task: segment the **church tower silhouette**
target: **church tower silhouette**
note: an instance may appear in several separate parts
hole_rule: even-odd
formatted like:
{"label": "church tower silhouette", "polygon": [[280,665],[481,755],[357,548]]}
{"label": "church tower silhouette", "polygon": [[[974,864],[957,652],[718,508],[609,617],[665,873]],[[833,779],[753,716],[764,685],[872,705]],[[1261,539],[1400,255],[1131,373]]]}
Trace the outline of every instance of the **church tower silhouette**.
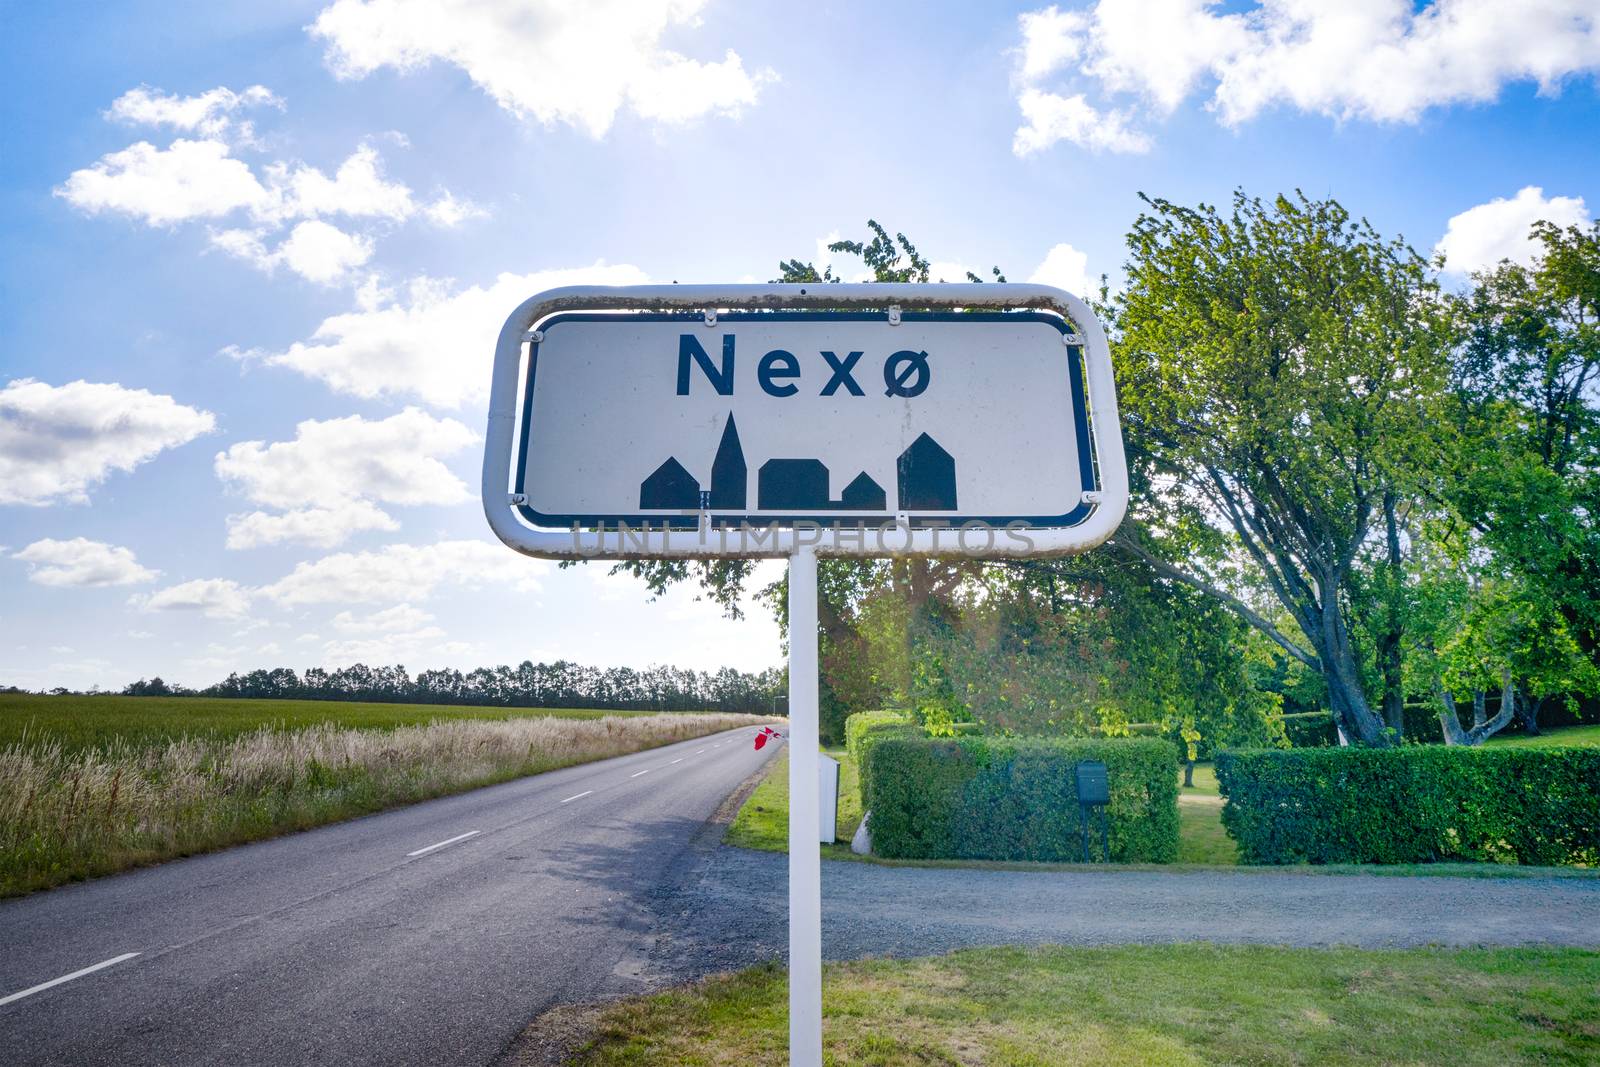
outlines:
{"label": "church tower silhouette", "polygon": [[712,509],[742,509],[746,507],[748,482],[748,472],[734,418],[730,411],[712,467],[708,499],[708,506]]}

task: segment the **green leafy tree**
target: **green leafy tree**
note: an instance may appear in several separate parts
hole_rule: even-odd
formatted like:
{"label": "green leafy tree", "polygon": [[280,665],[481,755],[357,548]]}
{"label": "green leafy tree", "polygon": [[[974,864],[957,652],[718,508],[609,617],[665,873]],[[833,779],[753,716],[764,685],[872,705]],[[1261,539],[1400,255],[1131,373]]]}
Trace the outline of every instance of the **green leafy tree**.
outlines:
{"label": "green leafy tree", "polygon": [[[1594,399],[1600,373],[1600,226],[1562,228],[1539,222],[1531,231],[1541,250],[1531,267],[1507,262],[1477,275],[1460,305],[1470,331],[1454,372],[1455,420],[1464,443],[1453,463],[1441,469],[1441,493],[1471,526],[1483,546],[1557,608],[1572,635],[1593,659],[1600,649],[1600,419]],[[1524,703],[1524,726],[1537,733],[1536,702]]]}
{"label": "green leafy tree", "polygon": [[[1368,693],[1354,631],[1353,577],[1360,553],[1414,493],[1409,470],[1437,451],[1438,410],[1447,380],[1451,317],[1422,258],[1400,240],[1387,240],[1333,201],[1280,197],[1269,204],[1239,193],[1228,213],[1151,199],[1130,233],[1129,286],[1110,309],[1116,335],[1114,352],[1133,459],[1154,487],[1115,541],[1163,574],[1215,597],[1321,677],[1331,710],[1345,734],[1373,746],[1393,742]],[[1295,624],[1287,631],[1233,590],[1259,579]],[[1253,573],[1243,575],[1231,565],[1240,552]],[[1230,532],[1234,542],[1218,544],[1218,527]]]}

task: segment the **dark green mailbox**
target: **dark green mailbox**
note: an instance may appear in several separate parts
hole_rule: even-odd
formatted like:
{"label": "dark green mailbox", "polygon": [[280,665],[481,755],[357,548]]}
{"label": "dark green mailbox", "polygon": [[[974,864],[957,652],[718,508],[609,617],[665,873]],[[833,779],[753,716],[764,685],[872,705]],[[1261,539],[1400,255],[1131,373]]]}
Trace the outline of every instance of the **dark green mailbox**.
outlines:
{"label": "dark green mailbox", "polygon": [[1106,763],[1098,761],[1083,761],[1076,765],[1076,785],[1077,797],[1080,805],[1106,805],[1109,801],[1108,771]]}
{"label": "dark green mailbox", "polygon": [[1107,765],[1100,761],[1082,761],[1075,765],[1076,792],[1080,808],[1080,828],[1084,863],[1091,862],[1090,844],[1091,826],[1097,812],[1099,817],[1101,852],[1105,862],[1109,862],[1108,828],[1109,822],[1106,806],[1109,801],[1109,786]]}

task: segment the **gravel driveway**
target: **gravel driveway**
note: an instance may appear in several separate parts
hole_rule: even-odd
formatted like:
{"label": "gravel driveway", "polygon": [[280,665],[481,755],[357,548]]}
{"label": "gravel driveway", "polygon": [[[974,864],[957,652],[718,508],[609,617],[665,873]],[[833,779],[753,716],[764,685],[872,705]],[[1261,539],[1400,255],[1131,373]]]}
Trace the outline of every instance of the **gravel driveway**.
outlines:
{"label": "gravel driveway", "polygon": [[[1319,946],[1381,947],[1557,944],[1600,949],[1600,879],[1416,877],[1269,872],[1078,872],[908,868],[844,862],[823,862],[823,951],[828,958],[935,954],[967,946],[1026,943],[1105,944],[1193,941]],[[786,856],[723,846],[703,849],[691,872],[651,900],[658,937],[651,961],[661,978],[678,980],[782,957],[786,947]]]}

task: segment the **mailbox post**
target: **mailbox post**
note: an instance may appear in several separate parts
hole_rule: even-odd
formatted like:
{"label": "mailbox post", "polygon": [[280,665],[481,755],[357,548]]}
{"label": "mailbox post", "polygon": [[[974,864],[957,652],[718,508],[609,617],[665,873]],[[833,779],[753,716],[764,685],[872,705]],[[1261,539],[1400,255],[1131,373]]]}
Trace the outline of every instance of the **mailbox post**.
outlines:
{"label": "mailbox post", "polygon": [[1101,852],[1104,862],[1109,862],[1108,829],[1109,819],[1106,808],[1109,802],[1108,766],[1102,761],[1082,761],[1075,766],[1076,790],[1080,811],[1080,830],[1084,863],[1091,862],[1090,844],[1091,826],[1097,811],[1100,819]]}

